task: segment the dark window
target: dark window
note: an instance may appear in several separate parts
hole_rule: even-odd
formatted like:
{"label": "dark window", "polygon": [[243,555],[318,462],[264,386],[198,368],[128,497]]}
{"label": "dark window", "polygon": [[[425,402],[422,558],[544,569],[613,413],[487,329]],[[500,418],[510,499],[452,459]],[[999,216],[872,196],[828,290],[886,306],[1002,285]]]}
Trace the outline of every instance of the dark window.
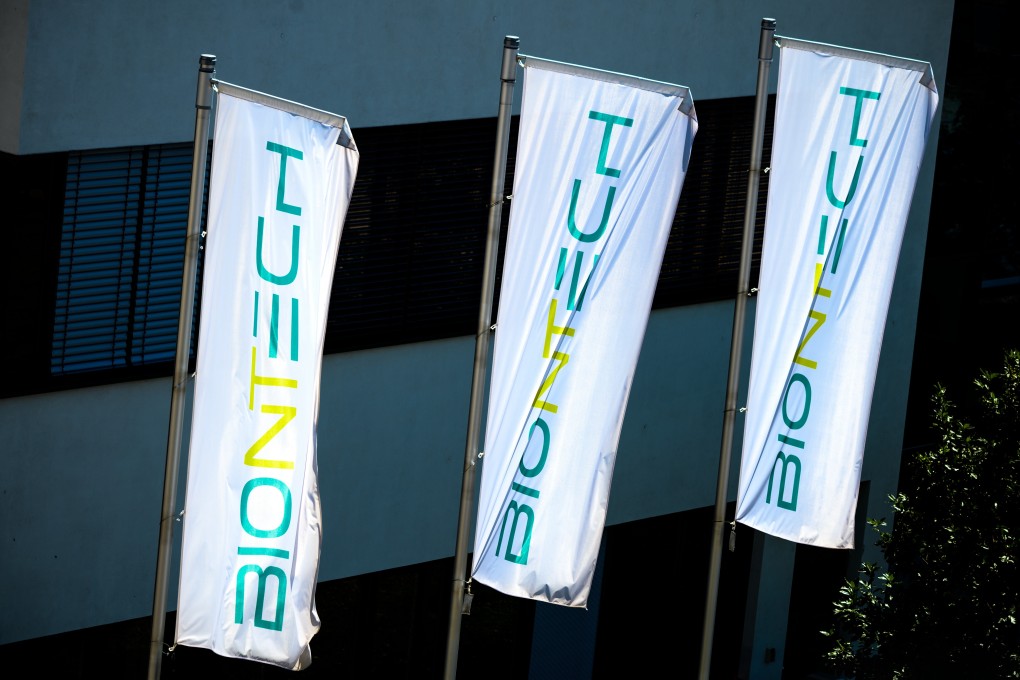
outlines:
{"label": "dark window", "polygon": [[[39,281],[23,290],[36,322],[31,333],[5,332],[1,341],[7,351],[31,345],[33,352],[2,389],[4,396],[171,374],[175,352],[190,185],[191,143],[70,152],[40,157],[2,155],[3,164],[21,178],[20,193],[43,182],[48,168],[51,190],[32,208],[39,248],[23,247],[21,266]],[[477,324],[496,124],[492,118],[358,129],[354,132],[362,157],[341,241],[330,304],[325,347],[330,353],[472,334]],[[747,97],[696,102],[700,125],[660,274],[653,306],[658,308],[732,298],[735,294],[743,224],[754,100]],[[767,174],[759,191],[754,272],[759,258]],[[505,193],[511,193],[516,145],[516,118],[511,133]],[[52,190],[52,174],[63,163],[63,193]],[[503,240],[510,210],[503,207]],[[768,158],[771,136],[766,134],[764,157]]]}
{"label": "dark window", "polygon": [[173,362],[175,354],[192,162],[191,143],[69,153],[61,233],[50,367],[53,375]]}

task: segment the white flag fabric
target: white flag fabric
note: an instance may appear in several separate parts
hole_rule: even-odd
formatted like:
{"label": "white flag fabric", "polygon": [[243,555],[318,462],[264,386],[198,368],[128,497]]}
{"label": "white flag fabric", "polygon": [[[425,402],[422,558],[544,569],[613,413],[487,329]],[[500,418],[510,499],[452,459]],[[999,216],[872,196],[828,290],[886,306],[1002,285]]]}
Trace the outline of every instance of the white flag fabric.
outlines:
{"label": "white flag fabric", "polygon": [[507,247],[500,295],[473,556],[472,578],[507,594],[571,606],[586,605],[601,540],[620,431],[667,238],[674,216],[698,122],[688,88],[526,57],[524,63],[523,98]]}
{"label": "white flag fabric", "polygon": [[345,119],[326,113],[317,120],[227,94],[221,85],[217,103],[214,152],[209,193],[208,233],[189,458],[177,624],[177,643],[210,649],[223,656],[246,658],[297,670],[311,663],[309,642],[320,626],[313,600],[321,541],[321,512],[317,486],[316,427],[325,323],[340,234],[360,159]]}
{"label": "white flag fabric", "polygon": [[908,212],[938,98],[929,63],[782,38],[769,192],[736,513],[736,520],[766,533],[800,543],[833,548],[853,548],[855,510],[876,373],[893,283]]}

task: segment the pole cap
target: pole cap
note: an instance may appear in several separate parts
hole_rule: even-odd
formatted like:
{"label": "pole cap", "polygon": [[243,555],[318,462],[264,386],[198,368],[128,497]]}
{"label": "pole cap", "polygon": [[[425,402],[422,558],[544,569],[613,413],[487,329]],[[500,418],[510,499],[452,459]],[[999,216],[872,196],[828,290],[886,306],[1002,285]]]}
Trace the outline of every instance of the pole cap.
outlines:
{"label": "pole cap", "polygon": [[518,36],[511,36],[509,35],[504,38],[504,48],[518,49],[520,44],[520,40]]}

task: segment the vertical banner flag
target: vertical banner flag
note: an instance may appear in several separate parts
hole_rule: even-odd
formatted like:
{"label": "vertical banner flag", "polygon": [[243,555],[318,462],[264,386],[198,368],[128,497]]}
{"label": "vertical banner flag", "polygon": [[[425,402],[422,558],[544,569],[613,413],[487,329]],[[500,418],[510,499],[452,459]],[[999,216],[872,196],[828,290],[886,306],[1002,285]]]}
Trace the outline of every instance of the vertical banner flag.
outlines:
{"label": "vertical banner flag", "polygon": [[667,238],[672,224],[698,122],[688,88],[525,57],[522,108],[508,240],[500,297],[473,556],[472,578],[507,594],[571,606],[586,605],[601,540],[618,443],[625,410]]}
{"label": "vertical banner flag", "polygon": [[910,204],[938,98],[930,64],[781,37],[781,55],[769,192],[736,513],[737,521],[777,537],[821,547],[852,548],[855,510],[878,361],[896,268]]}
{"label": "vertical banner flag", "polygon": [[211,649],[219,655],[252,659],[292,669],[305,668],[311,661],[309,642],[320,626],[314,603],[321,535],[316,455],[316,428],[325,321],[340,236],[360,157],[344,118],[219,83],[209,197],[208,233],[188,471],[176,642]]}

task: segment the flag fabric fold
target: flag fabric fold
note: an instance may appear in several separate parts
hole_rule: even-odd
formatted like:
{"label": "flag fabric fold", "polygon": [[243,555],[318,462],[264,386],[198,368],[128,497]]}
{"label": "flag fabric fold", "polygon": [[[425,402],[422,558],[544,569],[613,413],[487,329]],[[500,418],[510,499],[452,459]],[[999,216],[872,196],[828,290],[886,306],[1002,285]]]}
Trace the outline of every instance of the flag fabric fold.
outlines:
{"label": "flag fabric fold", "polygon": [[766,220],[735,520],[772,535],[806,544],[835,548],[852,548],[857,498],[877,367],[897,263],[913,193],[938,99],[929,63],[809,42],[780,38],[780,66]]}
{"label": "flag fabric fold", "polygon": [[578,607],[586,605],[605,522],[611,482],[625,410],[667,238],[673,221],[698,121],[688,88],[524,56],[523,97],[508,237],[500,296],[473,553],[472,578],[510,595]]}
{"label": "flag fabric fold", "polygon": [[221,92],[216,101],[215,142],[209,192],[209,212],[185,508],[177,624],[177,643],[210,649],[221,655],[251,659],[296,670],[311,663],[309,641],[319,628],[314,598],[321,538],[321,510],[317,485],[316,428],[325,323],[338,245],[360,158],[344,118],[330,114],[309,118],[284,110],[296,106],[284,100],[282,108]]}

